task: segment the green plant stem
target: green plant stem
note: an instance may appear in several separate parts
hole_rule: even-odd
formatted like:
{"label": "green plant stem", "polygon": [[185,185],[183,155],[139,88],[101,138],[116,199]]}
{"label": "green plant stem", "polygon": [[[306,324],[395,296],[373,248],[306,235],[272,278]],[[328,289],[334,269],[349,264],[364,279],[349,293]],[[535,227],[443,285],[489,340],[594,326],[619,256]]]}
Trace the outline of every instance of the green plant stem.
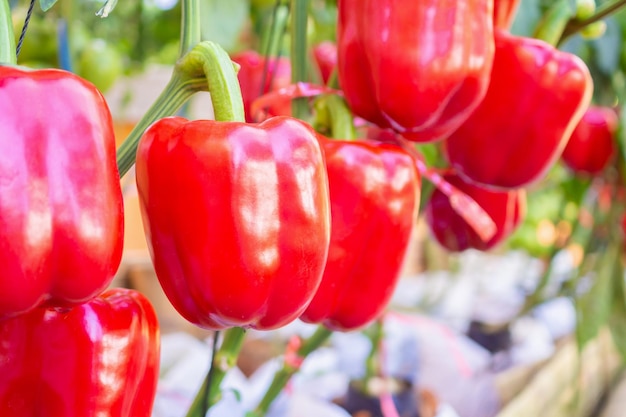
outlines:
{"label": "green plant stem", "polygon": [[583,20],[570,20],[567,24],[559,40],[559,44],[571,36],[575,34],[584,28],[613,14],[625,6],[626,6],[626,0],[619,0],[609,5],[607,5],[597,10],[595,14],[588,18]]}
{"label": "green plant stem", "polygon": [[[245,336],[245,329],[238,327],[228,329],[224,333],[224,339],[219,349],[213,355],[213,359],[210,370],[198,393],[185,417],[204,417],[209,408],[216,404],[221,397],[221,393],[220,386],[227,372],[231,369],[236,366],[237,358],[241,349]],[[205,396],[208,391],[208,398]]]}
{"label": "green plant stem", "polygon": [[334,94],[328,94],[319,97],[315,103],[315,107],[316,111],[314,125],[316,129],[324,132],[329,131],[329,136],[337,139],[352,140],[356,138],[356,133],[353,121],[353,116],[344,99]]}
{"label": "green plant stem", "polygon": [[280,52],[281,48],[281,41],[283,37],[289,16],[289,4],[277,3],[274,7],[271,20],[271,24],[265,32],[263,36],[262,50],[264,55],[267,57],[277,56]]}
{"label": "green plant stem", "polygon": [[15,39],[13,29],[12,16],[8,0],[0,0],[0,63],[14,65],[17,63]]}
{"label": "green plant stem", "polygon": [[163,91],[149,109],[143,116],[117,150],[117,159],[118,169],[121,176],[125,175],[135,163],[136,153],[139,140],[144,132],[152,123],[161,118],[175,114],[178,109],[196,92],[206,90],[207,83],[205,78],[200,77],[196,78],[186,78],[175,72]]}
{"label": "green plant stem", "polygon": [[538,24],[533,35],[534,38],[540,39],[554,46],[558,44],[570,19],[574,16],[575,12],[569,0],[556,0],[546,12]]}
{"label": "green plant stem", "polygon": [[134,165],[139,140],[146,129],[154,122],[160,118],[173,115],[192,95],[199,91],[210,91],[216,121],[245,121],[242,97],[234,66],[227,53],[217,44],[206,41],[198,44],[180,59],[175,68],[172,77],[164,90],[126,138],[117,152],[117,162],[121,177]]}
{"label": "green plant stem", "polygon": [[236,66],[222,47],[215,43],[207,41],[202,41],[178,61],[177,68],[189,77],[194,78],[204,76],[207,82],[208,90],[211,94],[211,100],[216,121],[230,121],[245,122],[244,107],[239,82],[237,78]]}
{"label": "green plant stem", "polygon": [[179,56],[182,57],[187,53],[202,40],[200,14],[200,4],[199,0],[182,0],[181,7],[181,26],[180,51]]}
{"label": "green plant stem", "polygon": [[[299,369],[299,367],[289,362],[289,360],[285,360],[281,369],[276,372],[269,388],[260,402],[253,412],[249,413],[247,417],[262,417],[266,415],[272,403],[278,396],[287,384],[291,378]],[[297,351],[298,358],[304,359],[312,352],[317,349],[331,337],[332,331],[323,326],[318,326],[314,334],[304,341]]]}
{"label": "green plant stem", "polygon": [[[306,81],[307,73],[307,32],[308,10],[310,0],[291,0],[291,47],[292,81],[294,84],[301,81]],[[292,112],[294,117],[301,119],[306,119],[308,114],[307,98],[295,98],[292,103]]]}
{"label": "green plant stem", "polygon": [[379,374],[378,356],[380,345],[384,336],[384,327],[382,319],[377,319],[372,325],[367,334],[370,340],[372,346],[369,354],[366,359],[365,368],[365,374],[363,380],[362,387],[365,391],[368,386],[368,382]]}

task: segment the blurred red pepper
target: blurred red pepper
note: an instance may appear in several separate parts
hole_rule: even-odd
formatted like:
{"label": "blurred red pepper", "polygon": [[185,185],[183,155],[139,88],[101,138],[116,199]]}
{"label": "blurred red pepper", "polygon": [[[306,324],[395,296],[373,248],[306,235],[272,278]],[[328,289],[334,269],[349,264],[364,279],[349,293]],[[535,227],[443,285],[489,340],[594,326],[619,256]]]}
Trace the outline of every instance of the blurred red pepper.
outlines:
{"label": "blurred red pepper", "polygon": [[[251,113],[251,107],[253,102],[259,97],[269,92],[278,90],[291,84],[291,64],[288,58],[284,57],[272,58],[267,59],[255,51],[250,50],[234,55],[230,58],[240,66],[237,76],[240,84],[246,118],[247,123],[257,121],[256,116]],[[289,99],[284,100],[275,100],[267,111],[270,116],[283,115],[291,115],[291,103]]]}
{"label": "blurred red pepper", "polygon": [[618,127],[618,117],[614,109],[607,107],[590,106],[574,130],[562,154],[562,159],[566,166],[576,173],[596,175],[603,171],[616,153],[616,140],[614,136]]}
{"label": "blurred red pepper", "polygon": [[323,83],[327,85],[330,78],[337,65],[337,47],[335,43],[331,41],[325,41],[316,45],[312,48],[313,56]]}
{"label": "blurred red pepper", "polygon": [[49,308],[36,309],[26,314],[0,321],[0,415],[26,417],[78,417],[93,416],[122,417],[150,417],[157,386],[159,365],[159,331],[156,314],[146,297],[135,291],[124,289],[112,289],[89,302],[66,311]]}
{"label": "blurred red pepper", "polygon": [[395,288],[416,219],[419,206],[420,178],[413,158],[403,150],[393,145],[364,141],[345,141],[320,138],[325,153],[330,189],[332,228],[329,255],[321,285],[301,319],[307,322],[322,323],[332,330],[351,330],[364,326],[377,317],[386,306]]}
{"label": "blurred red pepper", "polygon": [[494,27],[496,28],[508,30],[511,26],[513,22],[521,0],[494,0],[494,9],[493,13],[494,19]]}
{"label": "blurred red pepper", "polygon": [[483,97],[488,86],[494,51],[492,12],[493,0],[438,0],[416,1],[378,0],[339,0],[338,13],[338,69],[339,81],[347,101],[355,114],[381,127],[391,127],[412,141],[427,142],[441,139],[453,131],[472,113]]}
{"label": "blurred red pepper", "polygon": [[244,327],[266,329],[281,327],[300,316],[318,288],[326,261],[330,236],[330,213],[327,176],[321,148],[312,129],[300,121],[287,117],[274,117],[256,126],[236,122],[190,121],[180,118],[167,118],[154,123],[141,138],[137,154],[136,175],[143,220],[157,275],[166,295],[181,315],[194,324],[206,328]]}
{"label": "blurred red pepper", "polygon": [[473,199],[484,209],[494,222],[496,227],[496,232],[489,240],[483,240],[471,225],[466,222],[453,208],[448,197],[440,189],[435,189],[430,197],[425,209],[425,218],[431,232],[439,243],[448,250],[454,252],[463,251],[471,248],[484,251],[492,248],[507,238],[519,227],[526,213],[526,194],[524,190],[498,191],[490,190],[465,181],[456,174],[448,173],[443,178]]}
{"label": "blurred red pepper", "polygon": [[0,281],[0,318],[25,312],[39,305],[65,307],[85,302],[96,296],[109,285],[121,261],[123,238],[123,202],[116,162],[115,141],[111,117],[105,100],[93,85],[68,72],[53,69],[36,71],[2,65],[0,69],[0,263],[2,270]]}
{"label": "blurred red pepper", "polygon": [[498,29],[496,33],[496,53],[489,89],[484,99],[468,120],[446,140],[445,148],[448,159],[453,167],[463,176],[477,183],[504,188],[514,188],[523,187],[540,179],[560,156],[568,138],[589,104],[593,87],[592,80],[584,62],[575,55],[560,51],[540,40],[514,36]]}

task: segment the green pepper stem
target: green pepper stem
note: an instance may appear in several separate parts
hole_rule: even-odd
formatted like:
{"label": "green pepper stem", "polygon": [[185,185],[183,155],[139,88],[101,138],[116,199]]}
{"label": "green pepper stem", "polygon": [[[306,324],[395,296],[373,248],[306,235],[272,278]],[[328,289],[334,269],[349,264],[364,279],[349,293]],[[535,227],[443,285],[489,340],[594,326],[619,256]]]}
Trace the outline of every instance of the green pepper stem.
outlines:
{"label": "green pepper stem", "polygon": [[224,333],[224,338],[220,348],[214,352],[210,370],[198,393],[185,417],[204,417],[209,408],[216,404],[221,397],[221,391],[220,386],[227,372],[236,366],[237,358],[241,349],[245,336],[245,329],[238,327],[228,329]]}
{"label": "green pepper stem", "polygon": [[316,101],[314,106],[316,111],[314,125],[318,129],[324,131],[328,130],[332,138],[348,140],[353,140],[357,137],[353,121],[353,115],[342,97],[334,94],[328,94],[319,97]]}
{"label": "green pepper stem", "polygon": [[216,43],[205,41],[198,44],[180,60],[177,66],[182,72],[193,78],[204,76],[207,82],[216,121],[232,121],[245,122],[244,106],[236,70],[238,66],[230,60],[229,56],[223,48]]}
{"label": "green pepper stem", "polygon": [[227,53],[218,45],[211,42],[206,41],[198,44],[180,59],[168,84],[150,108],[143,116],[117,151],[117,160],[120,176],[124,175],[134,164],[139,140],[146,129],[154,122],[160,118],[173,115],[192,95],[199,91],[210,91],[215,117],[219,121],[245,121],[242,97],[234,66]]}
{"label": "green pepper stem", "polygon": [[173,115],[195,92],[205,90],[207,82],[204,78],[186,78],[175,72],[163,91],[149,109],[143,116],[117,150],[117,161],[120,177],[124,175],[128,172],[135,162],[137,148],[139,140],[146,129],[154,122],[160,118]]}
{"label": "green pepper stem", "polygon": [[[282,391],[294,374],[299,370],[299,366],[294,364],[286,358],[283,362],[282,368],[276,372],[270,386],[262,399],[254,411],[248,413],[247,417],[261,417],[266,415],[272,403]],[[332,334],[332,331],[323,326],[318,326],[314,334],[307,338],[297,350],[297,355],[298,359],[303,359],[326,342]]]}
{"label": "green pepper stem", "polygon": [[[307,73],[307,28],[309,0],[291,0],[291,54],[292,74],[291,79],[294,84],[302,81],[306,81]],[[292,103],[292,112],[294,117],[301,119],[306,119],[308,112],[307,98],[295,98]]]}
{"label": "green pepper stem", "polygon": [[8,0],[0,0],[0,63],[14,65],[17,63],[16,48],[11,11]]}
{"label": "green pepper stem", "polygon": [[370,380],[379,375],[379,365],[378,367],[379,360],[378,355],[380,348],[380,346],[384,336],[384,326],[383,319],[377,319],[372,325],[369,332],[367,333],[371,343],[371,350],[366,360],[365,373],[363,381],[363,388],[366,389]]}
{"label": "green pepper stem", "polygon": [[191,50],[197,44],[201,42],[202,38],[200,16],[200,5],[199,0],[183,0],[181,4],[181,24],[180,51],[179,56],[182,57]]}

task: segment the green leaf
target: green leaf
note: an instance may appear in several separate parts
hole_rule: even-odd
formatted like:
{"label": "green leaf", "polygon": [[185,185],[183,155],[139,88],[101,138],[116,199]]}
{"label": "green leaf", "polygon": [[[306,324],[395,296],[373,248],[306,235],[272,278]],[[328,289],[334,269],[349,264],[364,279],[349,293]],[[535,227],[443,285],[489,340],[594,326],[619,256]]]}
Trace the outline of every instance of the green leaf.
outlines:
{"label": "green leaf", "polygon": [[615,244],[607,249],[604,255],[600,258],[596,264],[598,266],[595,277],[591,277],[592,281],[590,290],[576,298],[575,302],[577,315],[576,337],[579,351],[582,351],[586,344],[596,336],[601,328],[608,323],[612,311],[613,289],[614,288],[613,281],[616,276],[616,266],[619,261],[619,251]]}
{"label": "green leaf", "polygon": [[233,394],[237,403],[241,403],[242,399],[242,395],[241,391],[234,388],[229,388],[222,390],[222,392],[223,395],[230,392],[231,393]]}
{"label": "green leaf", "polygon": [[58,0],[40,0],[40,5],[41,9],[45,12],[51,9]]}
{"label": "green leaf", "polygon": [[235,50],[239,43],[240,35],[248,22],[249,18],[250,4],[249,0],[226,1],[222,0],[204,0],[201,5],[201,14],[202,36],[202,40],[209,40],[220,45],[228,52]]}
{"label": "green leaf", "polygon": [[109,16],[110,12],[114,9],[117,4],[118,0],[107,0],[100,10],[96,12],[96,16],[103,18],[105,18]]}

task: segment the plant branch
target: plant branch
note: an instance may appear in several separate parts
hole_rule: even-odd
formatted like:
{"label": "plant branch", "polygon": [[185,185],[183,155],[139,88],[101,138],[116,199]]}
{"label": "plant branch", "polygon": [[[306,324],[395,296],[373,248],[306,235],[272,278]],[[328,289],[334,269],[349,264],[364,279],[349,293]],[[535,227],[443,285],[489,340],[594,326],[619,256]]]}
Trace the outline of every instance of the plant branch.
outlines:
{"label": "plant branch", "polygon": [[224,331],[224,338],[220,348],[212,353],[212,359],[211,368],[196,397],[186,415],[186,417],[205,417],[207,411],[221,399],[221,384],[227,372],[235,366],[240,351],[245,337],[245,330],[239,327],[235,327]]}
{"label": "plant branch", "polygon": [[597,11],[595,14],[588,18],[583,20],[570,20],[567,25],[560,38],[559,43],[560,44],[569,37],[575,34],[587,26],[603,19],[616,12],[625,6],[626,6],[626,0],[619,0],[614,3],[604,7]]}
{"label": "plant branch", "polygon": [[291,378],[300,368],[301,362],[312,352],[318,348],[330,338],[332,331],[323,326],[319,326],[316,330],[314,334],[307,339],[300,345],[295,354],[295,358],[287,352],[281,369],[276,372],[270,386],[259,404],[253,412],[248,413],[247,417],[262,417],[266,415],[272,403],[278,396],[287,384]]}
{"label": "plant branch", "polygon": [[[310,0],[291,0],[291,52],[292,74],[292,83],[297,83],[306,80],[307,72],[307,30],[308,8]],[[308,112],[308,104],[306,98],[298,98],[293,100],[292,105],[293,116],[300,119],[306,119]]]}
{"label": "plant branch", "polygon": [[187,53],[202,40],[200,16],[200,4],[199,0],[183,0],[181,4],[181,26],[180,51],[179,56],[182,57]]}

